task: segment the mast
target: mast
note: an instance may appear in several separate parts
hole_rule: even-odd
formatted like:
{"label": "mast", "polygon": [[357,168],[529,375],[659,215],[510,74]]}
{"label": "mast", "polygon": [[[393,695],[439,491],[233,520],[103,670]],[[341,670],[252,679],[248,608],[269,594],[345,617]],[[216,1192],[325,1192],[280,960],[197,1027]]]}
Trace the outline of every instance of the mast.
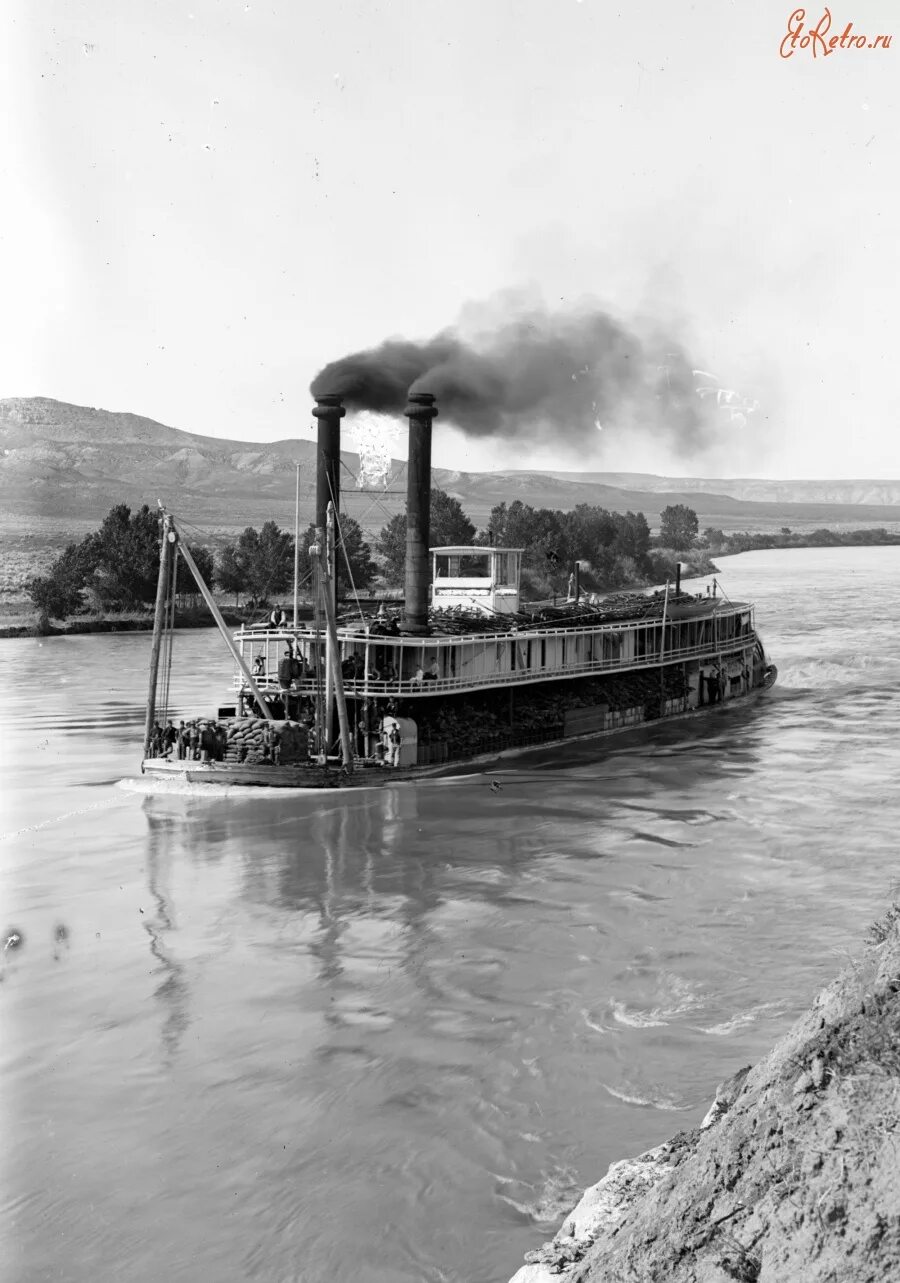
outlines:
{"label": "mast", "polygon": [[163,511],[160,553],[160,561],[155,604],[148,695],[146,714],[143,753],[145,759],[149,754],[153,727],[156,715],[156,695],[161,644],[164,625],[170,550],[174,537],[171,531],[171,517]]}
{"label": "mast", "polygon": [[295,631],[298,626],[298,590],[299,568],[299,511],[300,481],[300,467],[299,462],[296,466],[295,507],[294,542],[293,604],[293,627]]}

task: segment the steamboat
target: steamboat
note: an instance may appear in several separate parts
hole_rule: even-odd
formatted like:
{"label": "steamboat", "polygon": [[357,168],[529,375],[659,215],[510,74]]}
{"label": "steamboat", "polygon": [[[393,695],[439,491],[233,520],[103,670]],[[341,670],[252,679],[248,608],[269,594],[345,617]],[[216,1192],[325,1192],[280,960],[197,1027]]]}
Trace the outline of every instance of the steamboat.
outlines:
{"label": "steamboat", "polygon": [[[521,548],[489,546],[429,547],[432,424],[438,410],[432,394],[410,393],[405,592],[402,612],[341,614],[337,600],[335,548],[340,549],[340,425],[345,412],[339,396],[320,396],[312,412],[317,421],[316,543],[310,551],[315,567],[315,609],[312,621],[298,621],[296,588],[292,622],[275,613],[266,625],[228,629],[172,515],[164,512],[142,771],[152,777],[199,783],[305,788],[374,786],[458,772],[541,747],[561,750],[571,740],[603,737],[670,719],[703,715],[756,697],[773,685],[777,674],[755,629],[753,606],[712,593],[696,596],[682,591],[679,577],[662,591],[583,599],[576,583],[566,604],[527,611],[520,600]],[[192,572],[235,663],[230,695],[190,738],[165,729],[176,561],[180,555]]]}

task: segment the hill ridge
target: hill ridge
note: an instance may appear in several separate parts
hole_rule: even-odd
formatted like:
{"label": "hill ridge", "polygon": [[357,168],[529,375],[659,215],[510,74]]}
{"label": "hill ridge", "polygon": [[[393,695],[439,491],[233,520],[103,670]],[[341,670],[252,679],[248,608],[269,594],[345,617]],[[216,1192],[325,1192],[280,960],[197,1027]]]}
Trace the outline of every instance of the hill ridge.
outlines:
{"label": "hill ridge", "polygon": [[[6,516],[64,523],[96,518],[117,501],[133,505],[162,499],[167,505],[223,528],[234,528],[272,518],[284,526],[293,522],[296,465],[300,466],[301,500],[306,521],[311,513],[315,483],[315,443],[292,437],[263,443],[204,436],[128,412],[83,406],[44,397],[0,397],[0,511]],[[644,511],[653,526],[666,504],[684,502],[697,509],[701,524],[731,529],[767,529],[782,525],[878,525],[900,521],[900,482],[788,482],[741,479],[674,478],[638,473],[609,473],[532,469],[489,473],[436,468],[433,480],[458,498],[474,522],[483,526],[493,505],[518,498],[536,507],[569,508],[585,502],[617,510]],[[403,505],[401,474],[406,464],[394,460],[391,489],[402,493],[380,496],[348,487],[343,493],[343,507],[373,534]],[[819,493],[844,496],[854,486],[882,496],[877,504],[818,498]],[[351,474],[359,472],[358,455],[345,451],[341,458]],[[734,493],[734,488],[755,489],[753,499]]]}

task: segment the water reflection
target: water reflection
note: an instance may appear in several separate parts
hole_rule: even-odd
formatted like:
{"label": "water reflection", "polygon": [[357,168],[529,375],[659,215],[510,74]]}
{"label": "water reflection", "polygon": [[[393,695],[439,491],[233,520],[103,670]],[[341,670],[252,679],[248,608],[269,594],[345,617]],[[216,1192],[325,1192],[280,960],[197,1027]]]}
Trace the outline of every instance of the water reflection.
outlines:
{"label": "water reflection", "polygon": [[[767,721],[751,709],[749,717],[721,714],[713,731],[707,723],[661,728],[651,739],[636,736],[617,753],[598,760],[595,744],[574,745],[551,764],[503,763],[499,771],[432,784],[309,796],[288,793],[226,797],[151,795],[142,804],[148,827],[147,877],[158,912],[149,927],[154,955],[168,974],[155,995],[169,1007],[164,1036],[168,1055],[174,1055],[189,1023],[190,983],[171,945],[175,914],[172,866],[194,865],[208,881],[216,869],[218,912],[239,921],[254,959],[295,954],[314,968],[294,982],[295,1000],[305,1010],[317,1010],[333,1037],[321,1039],[314,1056],[327,1059],[336,1049],[360,1051],[358,1043],[342,1039],[346,1030],[387,1031],[413,1002],[427,1012],[426,1024],[437,1034],[490,1045],[515,1017],[494,1012],[489,1030],[471,1013],[491,1004],[497,979],[510,960],[491,945],[492,922],[514,933],[538,914],[545,924],[557,919],[561,931],[597,929],[572,906],[566,867],[652,857],[668,875],[677,867],[661,853],[685,855],[709,841],[696,827],[732,819],[713,808],[672,806],[670,801],[702,779],[704,795],[712,795],[758,769]],[[631,901],[666,907],[669,887],[659,894],[638,888]],[[464,956],[453,958],[454,939],[468,940]],[[496,793],[489,786],[499,775],[504,787]]]}
{"label": "water reflection", "polygon": [[153,992],[154,999],[164,1008],[165,1013],[162,1028],[162,1039],[166,1063],[171,1063],[177,1055],[182,1039],[190,1026],[190,994],[186,968],[178,960],[169,939],[175,928],[169,881],[173,862],[182,850],[177,828],[163,818],[148,815],[148,836],[146,852],[147,887],[156,910],[154,919],[144,919],[142,925],[150,940],[150,952],[158,965],[153,972],[163,974],[163,978]]}

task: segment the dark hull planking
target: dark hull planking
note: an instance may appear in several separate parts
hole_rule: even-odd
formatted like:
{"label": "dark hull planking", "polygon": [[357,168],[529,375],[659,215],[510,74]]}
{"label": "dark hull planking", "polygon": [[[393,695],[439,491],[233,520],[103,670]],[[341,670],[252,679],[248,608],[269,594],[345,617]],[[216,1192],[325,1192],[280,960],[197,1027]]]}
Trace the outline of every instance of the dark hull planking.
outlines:
{"label": "dark hull planking", "polygon": [[719,703],[626,725],[529,744],[434,765],[397,768],[364,765],[347,774],[336,764],[326,768],[316,765],[251,765],[217,762],[202,763],[162,759],[146,759],[141,766],[143,776],[171,782],[217,786],[295,789],[378,788],[401,783],[450,777],[515,757],[558,749],[574,743],[605,739],[625,734],[642,735],[663,723],[698,719],[753,702],[768,692],[775,679],[774,675],[765,685]]}

